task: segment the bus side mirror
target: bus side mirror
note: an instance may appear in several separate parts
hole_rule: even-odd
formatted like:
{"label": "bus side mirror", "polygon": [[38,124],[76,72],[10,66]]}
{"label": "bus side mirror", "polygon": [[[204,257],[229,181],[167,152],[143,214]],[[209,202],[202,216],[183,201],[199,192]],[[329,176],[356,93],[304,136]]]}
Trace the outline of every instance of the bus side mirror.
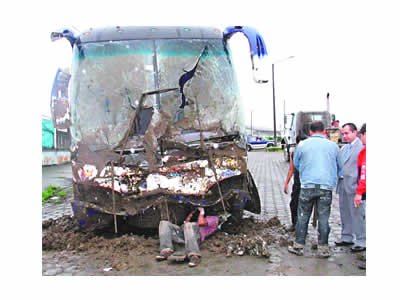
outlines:
{"label": "bus side mirror", "polygon": [[66,28],[57,31],[51,32],[50,37],[51,41],[53,42],[63,38],[66,38],[69,42],[72,48],[75,43],[78,37],[77,36],[71,29]]}
{"label": "bus side mirror", "polygon": [[336,120],[336,118],[335,114],[332,114],[332,122]]}
{"label": "bus side mirror", "polygon": [[259,34],[257,30],[251,27],[245,26],[230,26],[224,29],[223,35],[224,43],[235,34],[239,32],[243,34],[247,39],[249,44],[250,52],[250,56],[252,64],[253,76],[253,80],[257,83],[267,83],[268,81],[267,77],[262,74],[263,70],[261,66],[261,61],[263,57],[268,55],[267,52],[266,45],[261,34]]}

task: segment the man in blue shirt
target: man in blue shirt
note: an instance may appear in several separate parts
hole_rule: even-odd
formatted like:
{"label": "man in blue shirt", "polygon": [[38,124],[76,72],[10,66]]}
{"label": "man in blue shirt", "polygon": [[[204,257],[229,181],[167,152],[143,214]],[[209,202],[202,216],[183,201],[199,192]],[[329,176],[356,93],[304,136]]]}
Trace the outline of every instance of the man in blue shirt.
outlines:
{"label": "man in blue shirt", "polygon": [[339,148],[336,144],[327,139],[323,122],[318,121],[311,123],[310,130],[310,138],[303,141],[297,146],[294,155],[294,167],[299,170],[300,175],[301,189],[299,199],[298,214],[298,218],[296,226],[296,239],[293,245],[288,247],[288,252],[303,256],[309,221],[314,203],[315,203],[318,213],[318,256],[326,258],[330,256],[328,244],[328,238],[330,230],[329,221],[332,199],[332,191],[336,188],[338,174],[342,171],[342,163]]}

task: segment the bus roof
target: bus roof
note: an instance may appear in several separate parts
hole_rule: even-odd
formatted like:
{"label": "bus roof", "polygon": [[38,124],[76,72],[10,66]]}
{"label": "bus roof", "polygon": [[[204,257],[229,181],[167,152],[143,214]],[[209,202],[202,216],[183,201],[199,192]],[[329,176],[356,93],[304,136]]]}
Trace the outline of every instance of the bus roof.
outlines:
{"label": "bus roof", "polygon": [[220,29],[212,27],[195,27],[173,26],[117,26],[113,27],[93,28],[83,31],[79,36],[80,43],[109,41],[143,39],[222,39],[223,35]]}

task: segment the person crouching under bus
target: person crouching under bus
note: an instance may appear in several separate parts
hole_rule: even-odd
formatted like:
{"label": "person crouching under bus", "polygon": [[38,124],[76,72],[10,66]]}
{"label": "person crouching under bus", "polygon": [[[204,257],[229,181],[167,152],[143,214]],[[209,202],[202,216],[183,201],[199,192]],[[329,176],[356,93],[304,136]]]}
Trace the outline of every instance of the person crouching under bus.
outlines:
{"label": "person crouching under bus", "polygon": [[[204,239],[218,230],[218,216],[205,216],[204,208],[200,207],[199,209],[199,215],[196,222],[190,222],[197,209],[191,212],[187,217],[181,227],[166,220],[161,220],[159,224],[160,254],[156,256],[156,261],[161,261],[165,260],[179,262],[189,259],[188,267],[196,267],[200,262],[201,258],[200,249],[200,242],[206,240]],[[185,245],[185,254],[181,255],[177,254],[173,254],[174,250],[173,246],[173,242]]]}

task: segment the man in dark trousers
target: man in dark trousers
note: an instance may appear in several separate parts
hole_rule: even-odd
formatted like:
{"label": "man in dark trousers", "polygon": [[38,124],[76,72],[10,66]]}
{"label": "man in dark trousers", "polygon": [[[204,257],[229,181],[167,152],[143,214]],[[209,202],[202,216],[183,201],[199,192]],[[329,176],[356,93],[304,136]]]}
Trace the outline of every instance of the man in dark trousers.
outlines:
{"label": "man in dark trousers", "polygon": [[[294,179],[292,188],[290,205],[291,217],[292,224],[288,229],[289,232],[295,231],[295,227],[297,222],[297,217],[298,201],[300,193],[300,179],[298,170],[294,167],[293,160],[293,151],[290,155],[290,163],[287,176],[285,182],[284,189],[284,193],[287,194],[288,192],[288,186],[290,181],[292,177],[292,175]],[[301,140],[301,136],[299,134],[296,138],[296,145],[298,145]]]}
{"label": "man in dark trousers", "polygon": [[320,121],[314,121],[310,127],[310,137],[299,143],[294,154],[294,167],[299,170],[301,187],[299,199],[296,229],[296,238],[294,244],[288,247],[288,251],[297,255],[304,255],[304,248],[308,229],[308,225],[314,203],[316,204],[318,212],[318,256],[324,258],[330,257],[328,239],[330,231],[329,221],[332,199],[332,192],[336,186],[338,175],[342,168],[342,162],[339,153],[339,149],[338,145],[327,139],[325,131],[324,124]]}

